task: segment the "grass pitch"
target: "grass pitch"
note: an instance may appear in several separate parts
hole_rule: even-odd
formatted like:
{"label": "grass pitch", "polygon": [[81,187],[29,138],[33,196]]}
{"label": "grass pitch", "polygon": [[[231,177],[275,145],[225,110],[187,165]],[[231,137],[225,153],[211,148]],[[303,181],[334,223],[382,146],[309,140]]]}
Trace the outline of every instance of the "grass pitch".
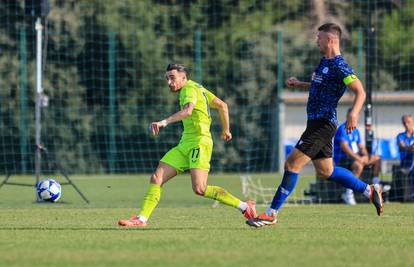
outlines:
{"label": "grass pitch", "polygon": [[[34,189],[29,187],[4,186],[0,191],[0,266],[134,266],[306,266],[414,266],[414,204],[386,204],[384,216],[378,218],[372,205],[362,204],[356,206],[334,205],[313,205],[303,206],[289,205],[283,208],[277,225],[261,229],[252,229],[245,225],[242,215],[234,209],[222,205],[212,208],[213,201],[195,196],[192,192],[189,176],[182,175],[169,182],[164,188],[159,207],[155,211],[147,229],[124,229],[117,226],[117,219],[128,217],[136,211],[147,188],[148,176],[77,176],[72,179],[92,202],[86,205],[70,186],[64,186],[62,202],[54,204],[41,204],[34,202]],[[213,175],[210,179],[211,184],[221,185],[236,195],[241,196],[240,180],[238,175]],[[262,180],[265,185],[277,185],[280,181],[270,175],[261,175]],[[303,188],[311,179],[302,175],[298,187]],[[14,181],[32,182],[32,178],[12,177]],[[260,213],[265,207],[258,207]]]}

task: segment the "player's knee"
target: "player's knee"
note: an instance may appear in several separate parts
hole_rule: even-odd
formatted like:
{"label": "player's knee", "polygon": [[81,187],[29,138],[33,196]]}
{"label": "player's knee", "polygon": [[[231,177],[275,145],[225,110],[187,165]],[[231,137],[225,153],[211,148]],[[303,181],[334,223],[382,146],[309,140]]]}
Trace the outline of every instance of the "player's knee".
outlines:
{"label": "player's knee", "polygon": [[159,176],[157,173],[155,173],[151,175],[150,182],[151,183],[155,184],[162,185],[163,180],[160,174]]}
{"label": "player's knee", "polygon": [[288,159],[289,160],[286,160],[284,165],[284,169],[288,171],[293,171],[294,167],[295,167],[292,161]]}
{"label": "player's knee", "polygon": [[317,170],[317,177],[321,179],[328,179],[332,174],[332,170],[328,169],[319,169],[321,170]]}
{"label": "player's knee", "polygon": [[321,179],[327,179],[332,176],[334,170],[334,166],[330,164],[317,164],[319,165],[315,165],[315,169],[317,177]]}
{"label": "player's knee", "polygon": [[284,170],[287,171],[296,173],[300,173],[302,169],[302,166],[299,165],[295,163],[290,161],[286,161],[284,166]]}
{"label": "player's knee", "polygon": [[193,185],[193,190],[195,194],[200,196],[204,196],[206,189],[206,187],[201,185],[195,185],[194,187]]}

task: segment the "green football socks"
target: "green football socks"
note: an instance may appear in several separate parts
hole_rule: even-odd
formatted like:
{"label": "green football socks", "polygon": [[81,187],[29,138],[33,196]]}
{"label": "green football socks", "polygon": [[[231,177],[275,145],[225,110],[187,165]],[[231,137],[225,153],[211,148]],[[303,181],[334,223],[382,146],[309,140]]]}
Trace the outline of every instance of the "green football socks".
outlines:
{"label": "green football socks", "polygon": [[228,192],[224,189],[218,186],[214,186],[208,185],[205,191],[204,197],[216,200],[226,205],[231,206],[237,208],[239,208],[239,204],[241,203],[240,199],[239,199]]}
{"label": "green football socks", "polygon": [[147,221],[160,200],[161,192],[161,186],[156,184],[151,183],[149,187],[148,191],[144,198],[141,208],[139,216],[146,218]]}

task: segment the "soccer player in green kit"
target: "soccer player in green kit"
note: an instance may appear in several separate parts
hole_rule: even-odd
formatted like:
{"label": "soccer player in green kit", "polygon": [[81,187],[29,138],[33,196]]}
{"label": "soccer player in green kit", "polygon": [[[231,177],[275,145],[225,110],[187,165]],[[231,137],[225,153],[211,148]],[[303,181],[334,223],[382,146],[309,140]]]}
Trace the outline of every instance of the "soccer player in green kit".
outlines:
{"label": "soccer player in green kit", "polygon": [[229,114],[227,104],[209,91],[199,84],[187,78],[188,73],[184,65],[175,63],[167,65],[166,74],[166,80],[171,92],[179,92],[179,98],[181,110],[165,119],[160,121],[151,123],[152,134],[156,136],[162,128],[171,123],[181,121],[183,122],[184,130],[179,144],[171,149],[162,157],[156,170],[150,179],[150,185],[147,193],[144,198],[139,215],[125,220],[119,220],[118,225],[128,227],[145,227],[150,216],[160,200],[162,185],[180,173],[190,169],[193,191],[198,195],[208,198],[214,199],[222,203],[239,209],[248,220],[257,217],[254,202],[251,200],[244,202],[232,195],[224,189],[218,186],[207,185],[207,182],[213,145],[213,141],[210,131],[211,119],[210,112],[210,108],[218,110],[222,126],[221,138],[226,141],[230,141],[232,137],[229,124]]}

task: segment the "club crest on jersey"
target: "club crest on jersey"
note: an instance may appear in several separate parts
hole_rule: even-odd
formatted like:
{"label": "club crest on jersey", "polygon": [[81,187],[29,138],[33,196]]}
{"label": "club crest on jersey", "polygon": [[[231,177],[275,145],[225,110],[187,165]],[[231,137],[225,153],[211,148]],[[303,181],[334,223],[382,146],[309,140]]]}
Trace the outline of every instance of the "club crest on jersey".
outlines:
{"label": "club crest on jersey", "polygon": [[329,69],[330,68],[327,67],[323,68],[322,72],[323,74],[327,74],[329,70]]}

